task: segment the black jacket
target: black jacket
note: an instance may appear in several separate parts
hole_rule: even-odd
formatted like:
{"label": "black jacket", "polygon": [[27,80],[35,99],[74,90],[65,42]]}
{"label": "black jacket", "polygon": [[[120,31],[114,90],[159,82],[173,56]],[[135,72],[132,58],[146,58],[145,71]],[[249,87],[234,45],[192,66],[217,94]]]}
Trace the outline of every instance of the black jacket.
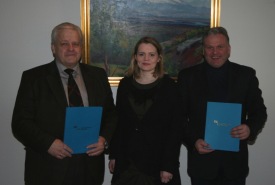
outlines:
{"label": "black jacket", "polygon": [[[188,148],[188,174],[192,177],[211,179],[217,176],[217,175],[221,169],[228,179],[233,179],[239,177],[245,177],[248,173],[248,151],[247,144],[248,140],[242,140],[240,143],[240,152],[235,152],[215,151],[208,154],[199,154],[194,148],[195,141],[199,139],[204,139],[207,100],[209,101],[207,96],[209,91],[206,72],[206,62],[183,70],[179,73],[178,80],[178,84],[185,109],[188,125],[188,131],[189,135],[185,141]],[[254,140],[259,132],[263,127],[267,117],[266,108],[264,104],[261,91],[258,86],[259,84],[258,80],[255,74],[255,70],[251,68],[227,61],[228,63],[228,85],[227,100],[231,103],[238,103],[242,104],[242,114],[241,123],[247,124],[251,130],[249,140]]]}
{"label": "black jacket", "polygon": [[[12,121],[12,130],[15,137],[24,145],[26,150],[25,173],[25,182],[30,185],[58,185],[62,184],[68,166],[71,160],[67,158],[60,160],[50,155],[47,151],[55,139],[63,140],[66,107],[68,106],[64,89],[55,61],[52,62],[23,72],[23,73],[14,109]],[[80,68],[86,88],[90,106],[103,106],[103,113],[100,134],[109,142],[115,129],[116,119],[115,107],[113,101],[112,92],[105,71],[100,68],[94,67],[84,64],[80,64]],[[87,157],[87,166],[88,172],[95,183],[102,184],[104,176],[104,154],[96,157]]]}

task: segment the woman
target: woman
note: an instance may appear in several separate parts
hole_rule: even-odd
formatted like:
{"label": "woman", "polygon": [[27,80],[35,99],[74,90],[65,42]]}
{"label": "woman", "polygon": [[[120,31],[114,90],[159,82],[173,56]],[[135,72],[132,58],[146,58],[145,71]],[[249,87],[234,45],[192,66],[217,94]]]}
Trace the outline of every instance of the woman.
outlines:
{"label": "woman", "polygon": [[109,167],[110,171],[113,175],[112,182],[117,185],[128,184],[126,185],[137,184],[150,184],[158,185],[162,184],[181,185],[179,173],[179,164],[178,160],[181,142],[180,141],[180,123],[176,116],[180,115],[178,112],[178,97],[175,82],[168,75],[164,74],[162,51],[161,45],[154,38],[148,37],[144,37],[139,40],[136,45],[132,56],[131,63],[126,76],[120,82],[117,93],[117,99],[116,103],[119,116],[119,120],[118,127],[110,147],[110,158]]}

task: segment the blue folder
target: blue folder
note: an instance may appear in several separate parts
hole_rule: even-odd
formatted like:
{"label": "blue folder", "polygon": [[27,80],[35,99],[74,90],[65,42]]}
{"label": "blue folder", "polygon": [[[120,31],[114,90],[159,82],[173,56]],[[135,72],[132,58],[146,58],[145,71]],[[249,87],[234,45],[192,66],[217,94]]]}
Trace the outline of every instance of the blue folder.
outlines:
{"label": "blue folder", "polygon": [[209,144],[211,149],[229,151],[238,152],[239,150],[239,140],[240,139],[231,137],[230,133],[232,128],[237,126],[241,124],[241,118],[242,106],[241,104],[233,103],[210,102],[208,102],[207,105],[206,123],[205,134],[205,141]]}
{"label": "blue folder", "polygon": [[86,153],[87,149],[86,147],[91,144],[96,143],[98,140],[102,114],[102,107],[67,107],[66,111],[66,115],[64,135],[64,143],[70,147],[73,151],[73,155],[74,154]]}

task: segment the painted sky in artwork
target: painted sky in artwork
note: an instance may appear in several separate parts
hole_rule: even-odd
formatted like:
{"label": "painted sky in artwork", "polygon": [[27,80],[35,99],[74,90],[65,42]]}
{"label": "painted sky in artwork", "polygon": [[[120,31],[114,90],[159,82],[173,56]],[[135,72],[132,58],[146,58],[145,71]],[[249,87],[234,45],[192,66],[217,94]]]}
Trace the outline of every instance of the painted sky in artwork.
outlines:
{"label": "painted sky in artwork", "polygon": [[209,1],[203,0],[137,0],[138,3],[138,1],[140,2],[144,2],[157,3],[161,3],[178,4],[187,4],[191,5],[195,7],[208,7],[209,9],[210,5]]}
{"label": "painted sky in artwork", "polygon": [[112,15],[114,19],[121,21],[122,20],[129,21],[129,19],[136,18],[148,17],[178,19],[208,19],[209,21],[210,13],[211,0],[153,0],[141,0],[125,1],[122,0],[118,1],[113,1],[116,11],[114,15]]}

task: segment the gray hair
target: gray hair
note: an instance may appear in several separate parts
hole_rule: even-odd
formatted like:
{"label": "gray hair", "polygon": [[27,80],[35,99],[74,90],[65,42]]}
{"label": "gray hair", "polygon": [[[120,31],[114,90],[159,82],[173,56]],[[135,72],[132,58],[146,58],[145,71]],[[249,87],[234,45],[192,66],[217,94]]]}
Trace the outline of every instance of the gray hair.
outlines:
{"label": "gray hair", "polygon": [[229,45],[229,37],[226,29],[222,27],[213,27],[211,28],[206,32],[205,33],[203,36],[202,41],[203,46],[204,44],[205,38],[209,36],[210,35],[214,35],[221,34],[226,37],[226,38],[228,42]]}
{"label": "gray hair", "polygon": [[83,37],[82,30],[77,25],[67,22],[63,22],[65,23],[62,23],[54,27],[53,31],[52,29],[51,38],[51,44],[54,44],[56,41],[58,32],[63,29],[72,29],[78,32],[80,39],[81,45],[83,42]]}

